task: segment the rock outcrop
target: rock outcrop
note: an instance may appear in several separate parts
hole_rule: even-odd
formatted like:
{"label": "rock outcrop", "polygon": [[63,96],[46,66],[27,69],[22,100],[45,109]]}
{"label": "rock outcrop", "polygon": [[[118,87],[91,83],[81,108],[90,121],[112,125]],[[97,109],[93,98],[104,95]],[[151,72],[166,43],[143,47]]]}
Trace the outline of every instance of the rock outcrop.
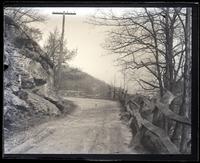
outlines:
{"label": "rock outcrop", "polygon": [[38,117],[37,120],[61,115],[62,111],[66,108],[60,100],[55,94],[53,89],[52,78],[53,75],[52,64],[41,49],[39,45],[34,41],[29,38],[24,32],[20,30],[20,27],[15,24],[7,22],[8,19],[5,19],[4,24],[5,28],[4,35],[4,131],[6,137],[8,132],[22,130],[26,127],[34,124],[34,118]]}

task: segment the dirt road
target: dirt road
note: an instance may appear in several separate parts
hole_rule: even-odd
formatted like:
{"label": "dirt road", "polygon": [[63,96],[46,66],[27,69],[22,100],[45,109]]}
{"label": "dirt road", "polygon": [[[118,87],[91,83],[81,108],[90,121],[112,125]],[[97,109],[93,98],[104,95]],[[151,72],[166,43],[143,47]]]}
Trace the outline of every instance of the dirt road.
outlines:
{"label": "dirt road", "polygon": [[135,152],[128,148],[131,138],[131,133],[126,125],[120,121],[119,113],[120,107],[118,103],[113,101],[96,99],[76,98],[66,98],[78,105],[78,106],[74,112],[70,115],[62,119],[57,120],[48,122],[40,125],[27,131],[16,136],[16,140],[19,140],[20,136],[25,137],[21,144],[9,150],[9,145],[5,146],[5,153],[9,153],[46,154],[118,154],[116,153],[125,154],[134,154]]}

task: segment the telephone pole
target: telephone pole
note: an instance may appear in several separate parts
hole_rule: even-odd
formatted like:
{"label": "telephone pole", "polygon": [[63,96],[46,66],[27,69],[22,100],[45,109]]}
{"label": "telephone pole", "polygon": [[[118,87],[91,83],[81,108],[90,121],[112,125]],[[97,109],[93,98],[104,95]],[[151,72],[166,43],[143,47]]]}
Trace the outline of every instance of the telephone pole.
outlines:
{"label": "telephone pole", "polygon": [[65,15],[76,15],[76,13],[72,13],[63,11],[64,12],[53,12],[52,14],[62,15],[63,17],[62,26],[62,30],[60,42],[60,52],[58,64],[58,75],[57,82],[58,80],[56,87],[58,89],[59,89],[61,78],[61,67],[63,59],[63,47],[64,35],[65,29],[64,31],[65,27]]}

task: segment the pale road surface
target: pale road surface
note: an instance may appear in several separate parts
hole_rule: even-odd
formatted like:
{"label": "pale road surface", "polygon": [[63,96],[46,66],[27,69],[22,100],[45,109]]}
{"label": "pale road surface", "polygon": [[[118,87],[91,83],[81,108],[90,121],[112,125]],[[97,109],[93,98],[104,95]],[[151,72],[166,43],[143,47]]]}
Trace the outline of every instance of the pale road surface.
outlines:
{"label": "pale road surface", "polygon": [[119,116],[120,110],[120,104],[114,101],[96,99],[76,98],[70,97],[66,99],[73,101],[78,106],[72,114],[67,116],[64,118],[48,122],[31,129],[26,132],[26,140],[19,145],[11,149],[5,149],[5,153],[11,153],[52,154],[133,154],[137,153],[128,147],[131,140],[131,133],[127,126],[121,121]]}

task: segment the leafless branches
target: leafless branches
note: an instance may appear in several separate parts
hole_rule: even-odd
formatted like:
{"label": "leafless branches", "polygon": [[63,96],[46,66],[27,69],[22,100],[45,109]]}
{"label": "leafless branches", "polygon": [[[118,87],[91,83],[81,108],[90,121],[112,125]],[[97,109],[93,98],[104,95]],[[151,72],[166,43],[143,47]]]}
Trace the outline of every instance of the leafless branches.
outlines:
{"label": "leafless branches", "polygon": [[[136,73],[139,69],[143,69],[150,73],[152,77],[148,80],[141,78],[136,78],[135,80],[142,89],[146,91],[159,90],[161,98],[163,95],[165,90],[168,90],[174,94],[181,94],[182,104],[179,102],[180,114],[188,117],[190,112],[191,80],[191,75],[190,71],[191,67],[191,13],[190,9],[180,8],[170,8],[165,7],[161,8],[141,8],[140,10],[136,9],[121,15],[115,16],[113,12],[105,13],[102,12],[91,18],[90,23],[98,25],[109,26],[114,28],[109,33],[106,42],[105,48],[113,53],[118,55],[118,62],[128,70]],[[183,152],[186,150],[186,145],[189,138],[187,128],[183,127],[180,134],[177,125],[174,130],[174,134],[173,138],[180,139],[181,134],[180,147],[180,151]],[[168,121],[165,119],[165,125],[168,126]],[[169,108],[173,110],[172,106]]]}
{"label": "leafless branches", "polygon": [[[54,76],[54,85],[56,86],[57,82],[56,84],[57,79],[58,69],[59,60],[60,50],[61,43],[60,45],[60,34],[57,29],[56,27],[53,32],[50,32],[47,40],[46,41],[45,45],[44,45],[43,49],[45,52],[47,57],[51,60],[53,64]],[[72,59],[77,53],[77,49],[71,50],[68,49],[66,45],[67,45],[65,40],[63,45],[63,54],[62,63],[66,63],[67,61]]]}
{"label": "leafless branches", "polygon": [[33,39],[36,40],[40,40],[42,36],[42,33],[39,29],[29,25],[29,24],[37,22],[37,23],[39,22],[41,23],[46,21],[47,19],[46,17],[42,15],[36,10],[32,8],[13,7],[9,7],[4,9],[4,14],[12,18],[17,25],[20,26],[21,29]]}
{"label": "leafless branches", "polygon": [[[111,52],[119,55],[118,61],[122,61],[126,68],[131,71],[135,71],[141,68],[144,68],[153,75],[158,82],[161,96],[162,96],[164,88],[172,91],[176,84],[176,83],[181,81],[182,72],[183,68],[185,51],[184,42],[185,31],[184,14],[185,10],[181,8],[141,8],[141,10],[133,10],[122,15],[114,15],[112,11],[108,12],[101,12],[92,17],[88,22],[97,25],[114,27],[110,31],[104,47]],[[139,57],[143,54],[143,57]]]}

